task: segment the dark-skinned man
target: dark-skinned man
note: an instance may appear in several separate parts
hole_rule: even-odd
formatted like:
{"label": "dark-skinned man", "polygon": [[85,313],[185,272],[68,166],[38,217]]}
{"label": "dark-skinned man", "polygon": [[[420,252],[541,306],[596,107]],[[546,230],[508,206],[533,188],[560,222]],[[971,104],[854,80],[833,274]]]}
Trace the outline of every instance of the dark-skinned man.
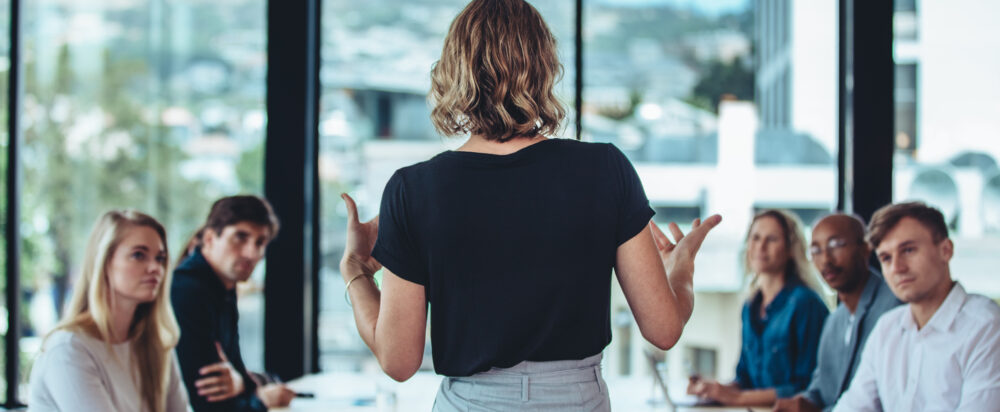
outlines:
{"label": "dark-skinned man", "polygon": [[775,404],[774,411],[822,411],[831,410],[839,398],[847,389],[861,359],[861,353],[869,335],[881,315],[901,304],[878,273],[868,267],[868,261],[871,251],[865,240],[864,224],[857,218],[843,214],[833,214],[823,218],[814,226],[810,248],[813,263],[827,284],[838,293],[839,304],[824,325],[818,352],[817,366],[809,387],[792,398],[780,399]]}

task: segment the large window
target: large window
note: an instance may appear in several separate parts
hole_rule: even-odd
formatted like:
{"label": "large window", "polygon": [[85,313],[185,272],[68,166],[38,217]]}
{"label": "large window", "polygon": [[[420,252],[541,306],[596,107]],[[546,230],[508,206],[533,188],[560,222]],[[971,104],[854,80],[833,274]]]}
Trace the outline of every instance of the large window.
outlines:
{"label": "large window", "polygon": [[[9,143],[7,124],[8,114],[9,73],[10,68],[9,49],[10,45],[9,41],[0,41],[0,187],[2,187],[0,205],[0,285],[5,285],[8,274],[6,268],[7,262],[6,217],[9,200],[7,196],[8,149]],[[8,316],[6,298],[6,287],[0,286],[0,339],[4,339],[0,344],[0,353],[6,353],[6,341],[4,337],[8,331]],[[0,0],[0,33],[10,33],[10,0]],[[0,393],[6,393],[6,380],[4,376],[0,376]],[[6,368],[5,357],[0,360],[0,368]]]}
{"label": "large window", "polygon": [[[683,383],[689,373],[696,372],[725,381],[733,377],[740,349],[739,316],[747,280],[739,262],[743,239],[754,211],[765,208],[786,208],[798,214],[806,224],[837,205],[837,2],[815,3],[789,0],[696,2],[585,0],[584,39],[583,140],[612,142],[624,151],[635,165],[656,214],[654,219],[663,224],[673,220],[683,224],[712,213],[722,213],[726,220],[703,245],[695,281],[698,305],[677,348],[666,356],[668,379]],[[615,338],[605,353],[608,376],[649,374],[643,354],[647,346],[635,325],[623,295],[617,290],[612,299]]]}
{"label": "large window", "polygon": [[[801,0],[583,0],[579,11],[573,1],[530,1],[540,10],[557,37],[565,75],[556,92],[570,111],[562,137],[573,138],[579,120],[584,141],[616,143],[635,164],[660,224],[721,212],[726,220],[708,240],[698,262],[696,311],[677,349],[666,355],[668,379],[678,382],[690,371],[724,380],[732,377],[739,350],[739,313],[747,280],[737,261],[749,220],[756,209],[775,207],[793,210],[807,225],[837,204],[838,3]],[[110,208],[134,208],[153,214],[166,225],[174,257],[220,195],[263,192],[267,7],[266,0],[118,0],[112,1],[22,0],[22,138],[22,197],[0,200],[1,213],[11,200],[19,203],[21,353],[12,354],[26,374],[44,336],[57,322],[79,270],[85,238],[97,216]],[[426,97],[431,66],[438,58],[449,24],[469,0],[322,0],[319,95],[320,250],[321,254],[318,344],[322,371],[377,372],[378,366],[358,335],[338,271],[346,220],[341,191],[356,197],[364,220],[377,214],[384,183],[395,170],[461,144],[464,138],[441,138],[431,125]],[[990,30],[1000,7],[990,0],[896,0],[894,19],[895,133],[852,140],[862,149],[881,137],[894,140],[893,200],[920,199],[944,210],[957,246],[953,274],[971,290],[1000,299],[1000,284],[979,273],[1000,263],[1000,148],[996,72],[1000,71],[1000,37]],[[606,352],[606,373],[610,378],[645,374],[644,344],[620,291],[612,300],[614,341]],[[243,356],[251,370],[263,366],[263,264],[249,284],[239,286]],[[8,43],[0,41],[0,118],[7,120]],[[581,89],[576,90],[576,14],[583,16]],[[0,129],[0,177],[6,177],[7,127]],[[10,0],[0,0],[0,30],[8,32]],[[6,332],[6,304],[0,294],[0,332]],[[300,79],[280,79],[276,84],[302,88]],[[575,112],[577,92],[582,96],[580,113]],[[428,345],[424,369],[432,367]]]}
{"label": "large window", "polygon": [[952,274],[970,291],[1000,299],[1000,283],[996,282],[991,269],[1000,265],[996,251],[1000,249],[1000,125],[1000,109],[995,98],[1000,92],[1000,83],[995,81],[995,74],[1000,71],[1000,56],[990,51],[1000,47],[1000,31],[990,17],[1000,13],[1000,3],[984,0],[962,0],[944,3],[927,0],[897,1],[894,22],[907,21],[907,25],[896,27],[893,51],[896,65],[895,93],[896,99],[896,123],[893,186],[894,201],[921,200],[941,209],[947,220],[956,251],[951,263]]}
{"label": "large window", "polygon": [[[816,6],[788,0],[752,2],[745,0],[706,2],[586,0],[583,5],[582,140],[616,143],[636,165],[659,221],[682,220],[720,211],[727,220],[705,246],[696,283],[699,305],[692,325],[713,325],[702,329],[690,326],[681,344],[689,350],[674,351],[668,360],[671,378],[684,378],[684,363],[724,379],[732,376],[739,350],[738,321],[745,278],[737,262],[743,235],[754,211],[768,207],[790,208],[808,223],[837,204],[837,5]],[[337,268],[344,241],[345,210],[337,195],[347,191],[358,201],[363,220],[376,215],[384,183],[396,169],[423,160],[464,140],[440,138],[431,126],[426,98],[431,66],[438,56],[450,22],[467,1],[386,1],[373,4],[328,0],[323,3],[320,144],[323,226],[319,341],[322,370],[374,372],[379,368],[357,334]],[[645,374],[641,338],[620,292],[613,301],[615,339],[606,355],[609,375]],[[572,2],[535,2],[557,36],[566,76],[557,91],[570,109],[574,102],[574,7]],[[571,122],[564,137],[574,137]],[[424,367],[430,367],[428,352]]]}
{"label": "large window", "polygon": [[[321,294],[319,327],[320,367],[324,370],[358,371],[378,369],[374,359],[358,335],[351,310],[343,298],[344,291],[338,264],[343,250],[346,210],[338,195],[342,192],[350,193],[359,204],[361,217],[366,220],[377,214],[384,184],[396,169],[430,158],[437,153],[462,144],[463,138],[442,138],[432,126],[426,97],[430,87],[430,71],[433,63],[438,60],[450,23],[468,2],[464,0],[387,0],[363,3],[341,0],[325,0],[322,5],[321,85],[322,89],[319,119],[322,238]],[[573,47],[574,7],[572,2],[534,1],[535,5],[546,19],[559,42],[560,57],[566,71],[563,81],[557,86],[557,93],[571,111],[573,106]],[[565,129],[567,134],[573,134],[572,113]],[[424,367],[430,367],[429,345]]]}
{"label": "large window", "polygon": [[[22,0],[24,93],[22,103],[23,149],[23,193],[21,198],[22,272],[22,360],[27,367],[39,349],[42,338],[57,322],[78,275],[87,236],[95,220],[108,209],[133,208],[153,215],[166,226],[173,259],[205,217],[214,198],[239,193],[261,193],[266,61],[264,0],[232,0],[223,2],[140,0],[101,2]],[[241,289],[240,305],[243,352],[249,367],[259,369],[262,364],[262,299],[253,286]]]}

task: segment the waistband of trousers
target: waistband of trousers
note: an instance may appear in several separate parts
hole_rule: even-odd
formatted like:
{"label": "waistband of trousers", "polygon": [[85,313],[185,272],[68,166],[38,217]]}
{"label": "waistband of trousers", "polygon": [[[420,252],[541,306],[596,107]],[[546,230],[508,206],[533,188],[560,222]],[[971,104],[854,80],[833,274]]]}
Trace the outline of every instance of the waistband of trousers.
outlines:
{"label": "waistband of trousers", "polygon": [[472,382],[509,383],[513,384],[522,382],[523,377],[530,377],[531,383],[536,384],[554,383],[555,384],[591,382],[599,378],[602,353],[597,354],[580,360],[565,360],[536,362],[532,361],[525,361],[508,368],[496,368],[466,377],[452,378],[459,381]]}

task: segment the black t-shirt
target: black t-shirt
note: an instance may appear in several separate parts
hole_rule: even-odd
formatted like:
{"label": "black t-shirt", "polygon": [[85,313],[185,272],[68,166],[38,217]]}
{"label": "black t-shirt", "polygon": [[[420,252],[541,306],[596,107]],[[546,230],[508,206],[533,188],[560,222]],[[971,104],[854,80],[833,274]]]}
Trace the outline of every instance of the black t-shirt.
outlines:
{"label": "black t-shirt", "polygon": [[436,373],[449,376],[467,376],[496,367],[510,367],[520,362],[580,359],[600,353],[610,341],[610,285],[617,247],[641,232],[653,214],[636,172],[623,153],[611,145],[550,138],[508,155],[448,151],[426,161],[398,170],[387,183],[381,203],[378,237],[372,255],[395,275],[424,286],[430,307],[431,342]]}

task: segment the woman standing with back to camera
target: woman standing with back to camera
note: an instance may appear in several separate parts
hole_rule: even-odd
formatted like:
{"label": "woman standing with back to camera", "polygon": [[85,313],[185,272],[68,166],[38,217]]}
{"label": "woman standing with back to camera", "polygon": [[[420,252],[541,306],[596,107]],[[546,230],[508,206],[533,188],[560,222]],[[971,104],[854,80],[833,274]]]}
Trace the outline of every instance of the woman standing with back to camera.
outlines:
{"label": "woman standing with back to camera", "polygon": [[[707,232],[722,219],[714,215],[685,236],[671,223],[676,246],[649,221],[653,213],[634,168],[620,151],[612,145],[546,138],[556,132],[566,113],[551,91],[561,71],[554,38],[537,11],[523,0],[474,0],[453,20],[440,60],[432,71],[433,124],[445,135],[471,134],[469,140],[458,149],[397,171],[389,180],[383,195],[379,218],[361,224],[353,200],[343,194],[349,213],[347,244],[341,266],[360,334],[387,374],[400,382],[412,376],[422,363],[428,305],[433,305],[431,338],[435,371],[444,376],[433,410],[454,411],[475,407],[491,410],[609,411],[608,393],[600,372],[601,352],[610,341],[610,295],[613,268],[644,337],[662,350],[674,346],[693,308],[693,260]],[[382,291],[371,276],[384,265]]]}

